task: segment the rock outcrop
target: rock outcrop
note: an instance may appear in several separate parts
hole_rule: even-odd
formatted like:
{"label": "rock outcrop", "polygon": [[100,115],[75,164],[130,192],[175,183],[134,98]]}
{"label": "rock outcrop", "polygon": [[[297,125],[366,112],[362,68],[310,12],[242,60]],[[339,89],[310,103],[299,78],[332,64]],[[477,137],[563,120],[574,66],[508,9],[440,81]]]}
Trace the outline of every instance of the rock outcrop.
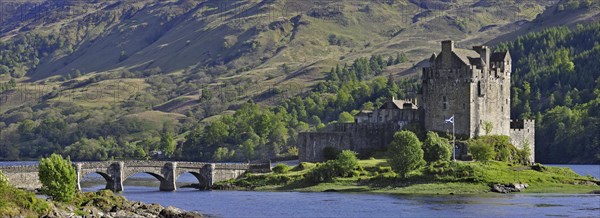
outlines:
{"label": "rock outcrop", "polygon": [[528,188],[528,184],[524,183],[523,184],[519,183],[513,183],[509,184],[495,184],[491,186],[491,191],[494,192],[503,193],[520,192]]}
{"label": "rock outcrop", "polygon": [[49,213],[42,217],[52,218],[73,217],[92,217],[115,218],[119,217],[136,218],[199,218],[204,217],[200,214],[186,211],[173,207],[166,207],[156,204],[147,204],[140,202],[128,201],[121,196],[114,195],[109,191],[102,191],[95,193],[84,193],[74,203],[68,204],[53,202]]}

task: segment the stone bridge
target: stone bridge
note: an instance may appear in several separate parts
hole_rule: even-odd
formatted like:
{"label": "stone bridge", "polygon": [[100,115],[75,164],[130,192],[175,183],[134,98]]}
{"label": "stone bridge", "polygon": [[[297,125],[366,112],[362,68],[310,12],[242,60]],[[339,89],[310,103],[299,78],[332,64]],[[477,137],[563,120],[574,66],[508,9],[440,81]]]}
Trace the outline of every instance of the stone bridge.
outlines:
{"label": "stone bridge", "polygon": [[[123,182],[133,175],[139,173],[146,173],[154,177],[161,182],[159,189],[162,191],[176,191],[176,179],[184,173],[190,173],[195,176],[201,188],[210,189],[214,183],[240,177],[244,173],[248,171],[253,172],[270,172],[270,164],[226,163],[181,162],[153,161],[119,161],[117,162],[79,162],[73,163],[77,173],[77,185],[79,190],[81,190],[80,182],[86,175],[94,173],[101,175],[106,180],[106,188],[116,192],[123,191]],[[32,165],[30,166],[10,166],[0,167],[0,171],[8,178],[10,183],[19,188],[28,189],[36,189],[41,187],[41,183],[38,178],[38,165]]]}

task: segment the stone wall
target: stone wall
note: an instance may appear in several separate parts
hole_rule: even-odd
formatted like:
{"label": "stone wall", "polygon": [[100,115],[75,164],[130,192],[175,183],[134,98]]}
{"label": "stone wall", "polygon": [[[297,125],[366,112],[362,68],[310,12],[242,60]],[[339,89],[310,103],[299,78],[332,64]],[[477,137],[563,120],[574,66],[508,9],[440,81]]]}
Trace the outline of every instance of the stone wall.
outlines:
{"label": "stone wall", "polygon": [[38,167],[34,165],[32,166],[10,166],[0,167],[0,171],[8,178],[10,184],[18,188],[29,190],[33,190],[41,188],[42,185],[38,178]]}
{"label": "stone wall", "polygon": [[324,161],[323,150],[326,147],[332,147],[338,150],[353,150],[360,154],[372,151],[385,149],[392,139],[395,132],[399,130],[402,126],[398,124],[379,124],[365,123],[363,124],[332,124],[322,131],[318,132],[312,132],[300,133],[298,138],[299,150],[299,157],[300,161],[309,162],[317,162]]}
{"label": "stone wall", "polygon": [[490,134],[499,135],[509,135],[510,111],[510,77],[511,71],[510,60],[506,61],[490,63],[490,50],[484,46],[476,46],[471,50],[454,48],[452,41],[443,41],[442,46],[442,51],[437,58],[434,54],[430,60],[430,66],[423,69],[422,91],[420,108],[424,114],[423,124],[426,130],[445,132],[452,132],[452,125],[443,123],[447,119],[454,116],[456,134],[469,137],[474,137],[485,134],[483,127],[486,122],[492,123],[493,127]]}
{"label": "stone wall", "polygon": [[512,120],[511,123],[510,136],[512,144],[519,149],[523,149],[526,144],[528,145],[531,151],[531,155],[530,159],[531,163],[535,162],[535,120]]}
{"label": "stone wall", "polygon": [[[86,174],[96,173],[102,176],[106,181],[106,188],[117,192],[123,190],[123,182],[129,177],[137,173],[146,173],[151,175],[160,181],[160,185],[159,189],[162,191],[172,191],[176,190],[176,180],[181,174],[189,172],[197,178],[201,187],[209,188],[216,182],[237,178],[247,171],[260,172],[270,172],[270,164],[227,163],[223,163],[183,162],[151,161],[123,161],[121,162],[80,162],[74,163],[77,175],[77,185],[80,190],[80,182]],[[33,190],[41,187],[38,176],[38,168],[35,164],[31,166],[14,166],[0,167],[0,169],[9,180],[9,182],[18,188],[28,189]]]}

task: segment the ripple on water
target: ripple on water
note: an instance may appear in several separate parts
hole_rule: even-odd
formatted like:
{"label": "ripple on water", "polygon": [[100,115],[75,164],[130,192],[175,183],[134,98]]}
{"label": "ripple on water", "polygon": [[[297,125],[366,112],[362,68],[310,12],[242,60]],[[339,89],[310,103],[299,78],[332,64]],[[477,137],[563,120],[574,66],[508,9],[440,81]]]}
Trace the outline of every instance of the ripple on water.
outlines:
{"label": "ripple on water", "polygon": [[533,206],[538,207],[560,207],[565,205],[555,204],[547,204],[541,203],[543,204],[536,204]]}

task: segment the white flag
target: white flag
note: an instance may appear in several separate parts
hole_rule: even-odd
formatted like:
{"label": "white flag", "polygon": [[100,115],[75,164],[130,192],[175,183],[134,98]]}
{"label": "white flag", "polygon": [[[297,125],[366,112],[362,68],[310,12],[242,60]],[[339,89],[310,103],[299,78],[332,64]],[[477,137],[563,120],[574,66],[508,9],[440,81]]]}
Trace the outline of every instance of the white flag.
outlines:
{"label": "white flag", "polygon": [[450,117],[450,118],[445,120],[445,123],[450,123],[454,124],[454,116]]}

